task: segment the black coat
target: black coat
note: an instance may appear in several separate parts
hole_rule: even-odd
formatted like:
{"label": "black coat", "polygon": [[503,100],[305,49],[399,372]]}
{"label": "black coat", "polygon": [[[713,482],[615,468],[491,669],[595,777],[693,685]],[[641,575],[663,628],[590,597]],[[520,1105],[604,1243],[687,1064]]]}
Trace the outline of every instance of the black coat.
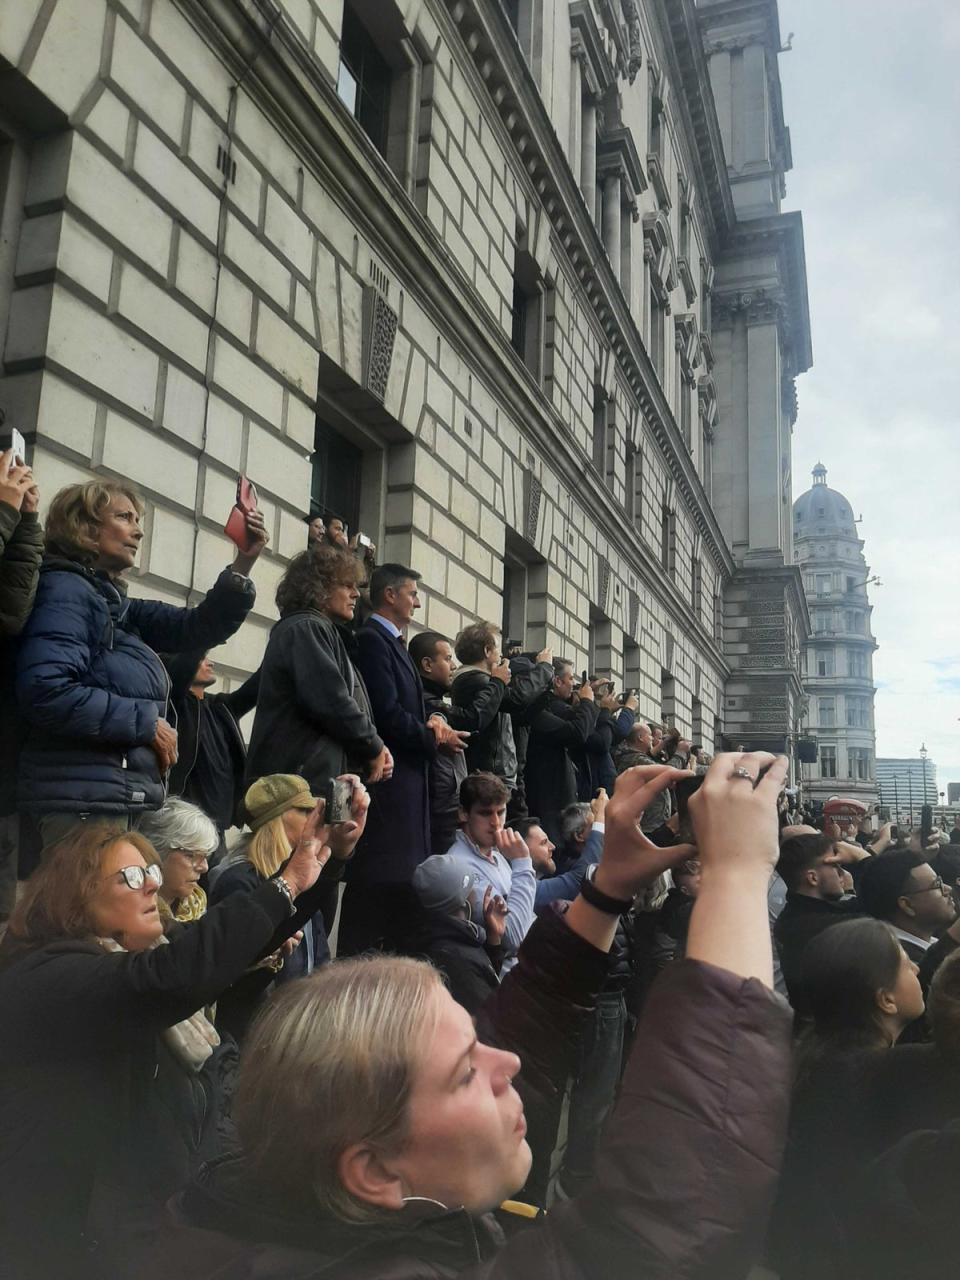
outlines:
{"label": "black coat", "polygon": [[428,766],[437,755],[435,734],[427,726],[423,691],[417,671],[402,639],[396,639],[371,617],[357,633],[357,663],[367,687],[377,730],[394,757],[394,776],[372,787],[366,829],[346,875],[349,882],[383,885],[409,884],[416,867],[431,853],[428,778]]}
{"label": "black coat", "polygon": [[421,911],[410,934],[407,946],[408,954],[425,958],[444,973],[451,996],[473,1016],[477,1014],[492,992],[499,986],[502,949],[488,950],[477,929],[469,922],[435,911]]}
{"label": "black coat", "polygon": [[171,1194],[169,1152],[170,1097],[179,1095],[187,1124],[192,1116],[192,1083],[160,1038],[161,1032],[214,1001],[270,944],[291,918],[285,898],[271,885],[252,895],[237,895],[171,936],[171,943],[140,953],[109,953],[94,941],[63,941],[17,956],[5,942],[0,982],[0,1225],[6,1258],[18,1258],[17,1279],[70,1275],[92,1192],[102,1183],[124,1188],[124,1202],[116,1205],[118,1218],[131,1211],[129,1205]]}
{"label": "black coat", "polygon": [[381,752],[383,744],[373,722],[364,686],[347,652],[340,630],[330,619],[317,611],[307,610],[286,615],[272,629],[260,671],[260,684],[246,767],[247,783],[269,774],[285,773],[302,775],[314,790],[351,768],[361,769]]}
{"label": "black coat", "polygon": [[801,965],[803,953],[810,940],[835,923],[859,917],[862,913],[858,902],[854,897],[835,902],[817,899],[788,890],[785,905],[774,926],[774,936],[779,953],[781,969],[791,1003],[798,1012],[803,1012],[803,1000],[800,984]]}
{"label": "black coat", "polygon": [[[238,722],[256,706],[260,682],[259,670],[232,692],[205,693],[203,698],[196,697],[190,690],[198,666],[207,651],[199,650],[163,657],[171,680],[171,701],[177,713],[178,739],[178,758],[169,775],[169,795],[182,797],[201,808],[224,830],[233,825],[242,825],[246,748]],[[206,793],[194,774],[197,763],[203,726],[220,737],[232,766],[232,802],[228,812],[219,812],[215,797]]]}
{"label": "black coat", "polygon": [[[452,754],[438,751],[430,762],[428,779],[430,803],[430,841],[432,854],[443,854],[450,848],[459,827],[459,788],[468,771],[464,753]],[[426,678],[422,678],[426,715],[439,714],[444,716],[450,726],[457,730],[469,730],[477,722],[473,712],[453,706],[448,688]]]}
{"label": "black coat", "polygon": [[540,817],[552,841],[559,844],[559,816],[563,809],[577,800],[577,778],[570,750],[584,746],[596,723],[597,709],[593,703],[584,700],[573,705],[553,696],[532,718],[525,773],[526,797],[529,812]]}
{"label": "black coat", "polygon": [[482,771],[502,774],[504,731],[508,725],[510,752],[515,762],[515,751],[509,715],[500,711],[507,688],[502,681],[484,672],[471,668],[457,671],[450,692],[451,702],[460,715],[471,722],[470,737],[466,745],[465,754],[468,772]]}
{"label": "black coat", "polygon": [[[756,1258],[781,1158],[790,1065],[790,1016],[784,1004],[760,984],[696,962],[683,961],[657,982],[625,1076],[619,1106],[599,1152],[595,1185],[506,1240],[493,1214],[473,1219],[462,1210],[413,1204],[373,1225],[347,1225],[290,1204],[289,1199],[252,1178],[240,1159],[208,1168],[178,1203],[177,1216],[127,1269],[138,1280],[162,1280],[175,1256],[179,1280],[340,1280],[618,1280],[732,1280],[745,1275]],[[604,958],[554,919],[537,922],[521,950],[520,962],[489,1002],[477,1025],[480,1039],[491,1041],[484,1013],[493,1017],[494,1041],[519,1053],[527,1086],[543,1072],[557,1089],[574,1066],[582,1008],[593,1001],[605,968]]]}

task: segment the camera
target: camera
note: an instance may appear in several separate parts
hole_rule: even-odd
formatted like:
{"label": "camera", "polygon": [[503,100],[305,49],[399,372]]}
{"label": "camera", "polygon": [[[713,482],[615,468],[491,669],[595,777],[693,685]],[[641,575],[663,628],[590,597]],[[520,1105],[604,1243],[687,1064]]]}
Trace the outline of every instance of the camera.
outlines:
{"label": "camera", "polygon": [[0,431],[0,453],[12,449],[15,463],[22,465],[26,463],[26,446],[23,434],[17,428],[11,428],[5,431]]}
{"label": "camera", "polygon": [[331,825],[340,824],[349,821],[351,817],[352,783],[338,778],[332,778],[327,781],[323,790],[322,797],[325,801],[324,816],[324,823]]}

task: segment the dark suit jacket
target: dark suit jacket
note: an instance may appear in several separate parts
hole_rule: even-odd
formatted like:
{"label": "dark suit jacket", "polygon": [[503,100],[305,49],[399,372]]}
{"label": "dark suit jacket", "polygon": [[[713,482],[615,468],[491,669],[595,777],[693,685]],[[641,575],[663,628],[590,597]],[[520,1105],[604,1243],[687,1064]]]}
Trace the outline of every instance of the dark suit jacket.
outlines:
{"label": "dark suit jacket", "polygon": [[371,618],[357,631],[357,664],[366,685],[377,729],[395,759],[392,779],[371,786],[371,801],[366,830],[348,869],[348,881],[371,884],[408,884],[417,865],[430,855],[428,769],[436,753],[435,736],[426,724],[423,688],[405,645]]}
{"label": "dark suit jacket", "polygon": [[532,719],[525,774],[528,811],[540,817],[546,830],[555,844],[559,844],[559,815],[564,808],[577,801],[577,780],[570,749],[584,746],[595,726],[598,713],[594,703],[585,701],[573,705],[554,696]]}

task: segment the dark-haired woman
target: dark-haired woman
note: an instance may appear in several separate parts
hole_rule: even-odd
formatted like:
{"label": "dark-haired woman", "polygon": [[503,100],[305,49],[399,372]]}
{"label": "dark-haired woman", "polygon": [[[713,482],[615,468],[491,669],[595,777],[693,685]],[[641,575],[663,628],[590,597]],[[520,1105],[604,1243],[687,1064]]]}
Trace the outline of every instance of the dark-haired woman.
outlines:
{"label": "dark-haired woman", "polygon": [[[249,894],[235,894],[187,926],[174,926],[165,945],[157,897],[163,874],[152,846],[139,833],[120,833],[103,824],[86,823],[49,851],[13,914],[0,953],[0,1276],[26,1280],[87,1276],[89,1215],[96,1200],[110,1206],[108,1234],[128,1229],[143,1207],[166,1200],[188,1170],[170,1144],[184,1121],[190,1134],[192,1084],[219,1041],[201,1009],[299,927],[301,914],[316,908],[311,891],[332,850],[318,805],[282,873]],[[191,1117],[199,1129],[203,1115]]]}
{"label": "dark-haired woman", "polygon": [[811,1023],[798,1042],[789,1139],[771,1233],[771,1260],[783,1280],[837,1280],[852,1275],[846,1215],[860,1172],[877,1153],[879,1127],[875,1119],[875,1089],[879,1065],[907,1025],[923,1014],[924,1006],[916,965],[910,960],[890,926],[873,918],[859,918],[831,926],[808,943],[801,960],[801,979]]}
{"label": "dark-haired woman", "polygon": [[354,770],[373,783],[390,774],[393,760],[375,728],[364,684],[348,653],[338,625],[352,622],[363,576],[362,566],[349,551],[322,544],[293,558],[277,588],[276,601],[281,620],[273,627],[262,664],[257,707],[247,759],[248,783],[268,774],[290,774],[304,777],[317,795],[328,780]]}

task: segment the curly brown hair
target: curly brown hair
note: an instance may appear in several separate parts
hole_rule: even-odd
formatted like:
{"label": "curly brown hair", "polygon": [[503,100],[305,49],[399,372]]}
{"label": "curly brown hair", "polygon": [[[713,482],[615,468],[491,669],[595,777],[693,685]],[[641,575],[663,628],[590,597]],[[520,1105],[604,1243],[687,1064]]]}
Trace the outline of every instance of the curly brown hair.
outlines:
{"label": "curly brown hair", "polygon": [[277,588],[275,600],[281,617],[292,613],[310,609],[324,612],[331,590],[338,585],[363,585],[365,581],[364,568],[352,552],[326,544],[318,544],[294,557],[289,564]]}

